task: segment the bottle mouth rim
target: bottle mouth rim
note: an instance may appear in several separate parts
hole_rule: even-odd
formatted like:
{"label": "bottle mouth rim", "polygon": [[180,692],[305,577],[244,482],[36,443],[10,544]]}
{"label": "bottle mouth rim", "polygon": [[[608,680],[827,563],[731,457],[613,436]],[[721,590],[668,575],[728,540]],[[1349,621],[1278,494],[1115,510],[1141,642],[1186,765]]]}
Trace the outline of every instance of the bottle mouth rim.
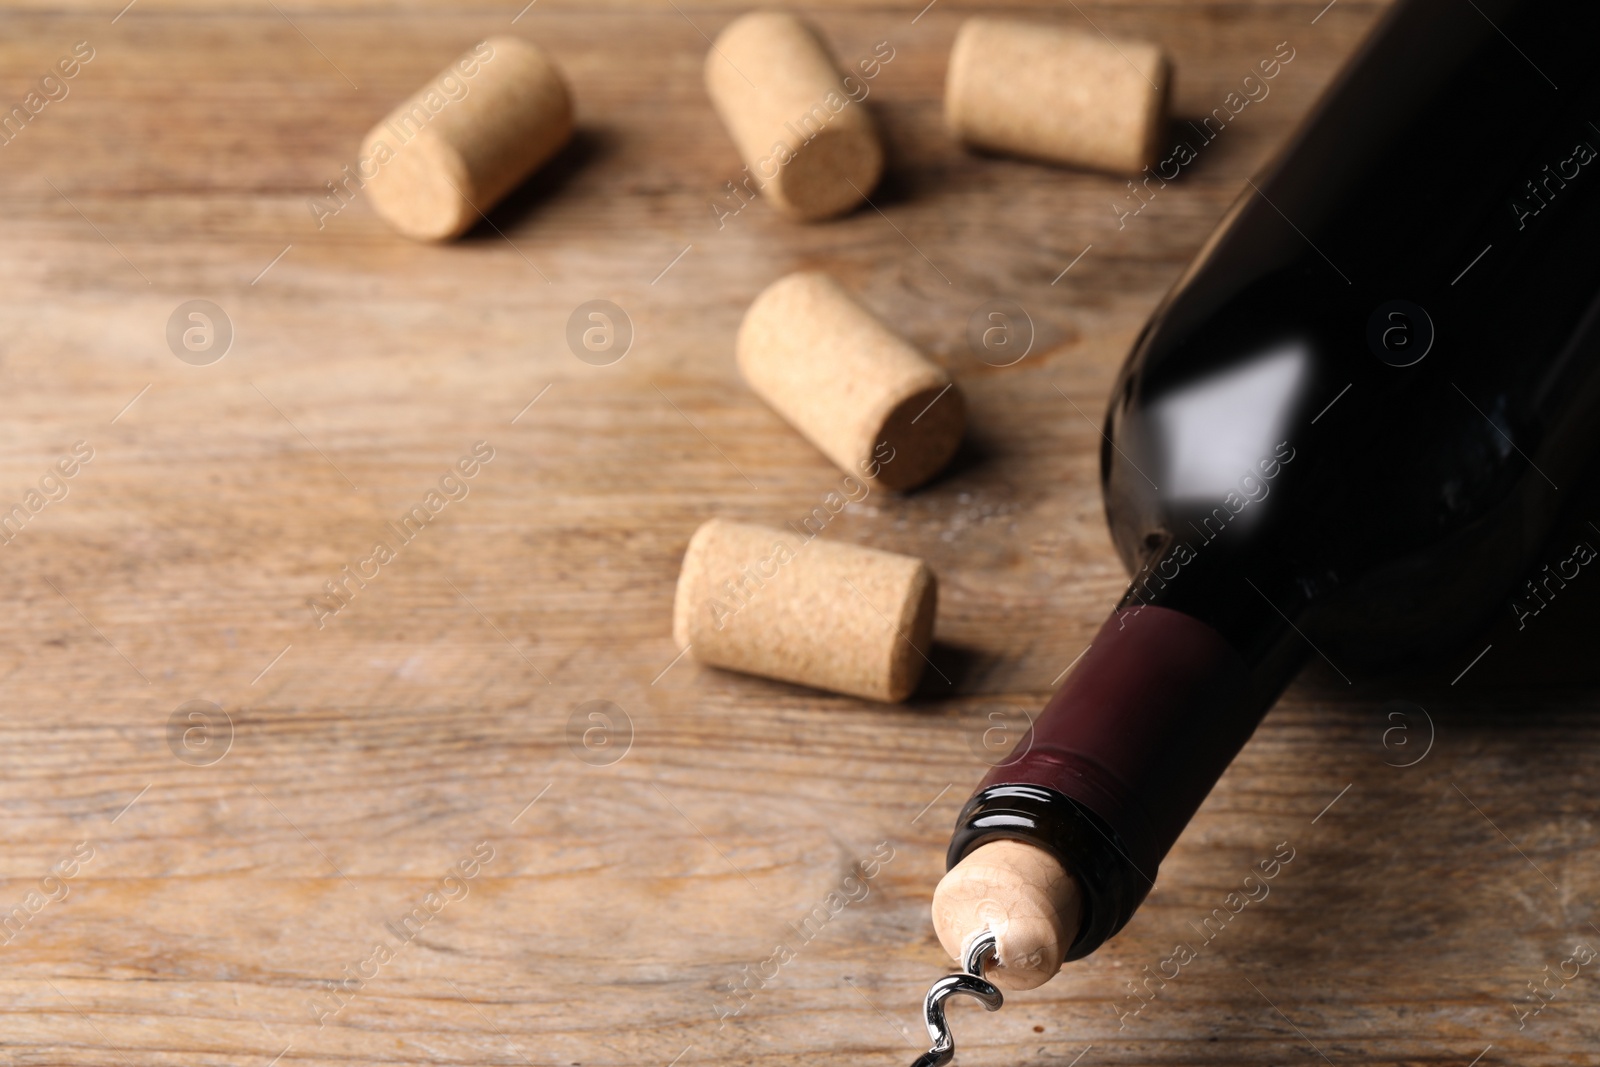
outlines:
{"label": "bottle mouth rim", "polygon": [[962,809],[947,854],[947,869],[953,867],[979,846],[999,839],[1018,840],[1049,851],[1078,883],[1083,907],[1077,933],[1064,958],[1066,963],[1091,954],[1125,926],[1144,899],[1151,884],[1134,866],[1125,846],[1111,828],[1085,806],[1052,788],[1033,784],[1015,783],[995,785],[979,790]]}

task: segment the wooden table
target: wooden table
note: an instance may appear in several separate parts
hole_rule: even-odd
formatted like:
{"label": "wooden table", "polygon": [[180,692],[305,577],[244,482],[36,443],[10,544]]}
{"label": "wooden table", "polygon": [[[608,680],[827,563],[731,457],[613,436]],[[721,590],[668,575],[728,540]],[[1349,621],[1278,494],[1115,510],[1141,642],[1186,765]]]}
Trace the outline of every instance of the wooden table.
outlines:
{"label": "wooden table", "polygon": [[[1026,4],[1041,15],[1159,41],[1176,57],[1178,117],[1206,115],[1285,40],[1296,57],[1171,186],[1130,217],[1121,180],[962,153],[940,130],[944,57],[969,3],[826,3],[812,12],[847,62],[887,40],[895,53],[870,90],[893,160],[873,206],[839,222],[799,228],[758,203],[719,223],[714,205],[741,167],[700,88],[706,42],[740,7],[700,2],[312,8],[284,3],[195,9],[100,1],[17,5],[0,18],[4,100],[16,101],[80,40],[94,57],[1,153],[5,224],[0,264],[0,501],[19,504],[75,446],[92,453],[3,547],[3,912],[0,1045],[12,1064],[529,1064],[554,1067],[776,1063],[906,1064],[925,1044],[918,1020],[923,989],[947,967],[926,915],[953,817],[982,772],[988,717],[1038,708],[1122,588],[1097,497],[1098,422],[1111,378],[1143,320],[1250,175],[1304,113],[1383,6],[1369,2]],[[1508,625],[1453,687],[1477,646],[1401,677],[1344,679],[1314,664],[1271,716],[1188,830],[1136,921],[1104,950],[988,1017],[964,1001],[952,1011],[963,1064],[1592,1064],[1600,1041],[1600,961],[1582,965],[1536,1016],[1527,986],[1599,939],[1593,646],[1600,579],[1587,579],[1520,633]],[[677,654],[668,619],[679,557],[694,526],[712,514],[777,523],[809,513],[841,476],[739,383],[731,343],[743,309],[775,277],[823,266],[955,373],[971,401],[971,437],[950,473],[912,497],[869,496],[825,534],[926,557],[942,580],[936,675],[910,705],[881,707],[704,668]],[[309,207],[389,106],[476,39],[506,31],[534,37],[557,55],[576,89],[581,135],[557,163],[458,245],[425,248],[392,236],[360,197],[320,221]],[[494,455],[423,532],[323,624],[309,604],[479,442]],[[968,316],[994,297],[1021,303],[1037,330],[1027,359],[996,369],[967,346]],[[575,359],[564,338],[572,309],[593,298],[620,304],[636,332],[625,358],[603,367]],[[221,307],[234,335],[221,361],[192,366],[168,349],[167,320],[192,298]],[[1282,843],[1294,853],[1266,897],[1206,942],[1201,921]],[[1128,992],[1182,940],[1199,956],[1146,1002]],[[876,877],[846,882],[876,851]]]}

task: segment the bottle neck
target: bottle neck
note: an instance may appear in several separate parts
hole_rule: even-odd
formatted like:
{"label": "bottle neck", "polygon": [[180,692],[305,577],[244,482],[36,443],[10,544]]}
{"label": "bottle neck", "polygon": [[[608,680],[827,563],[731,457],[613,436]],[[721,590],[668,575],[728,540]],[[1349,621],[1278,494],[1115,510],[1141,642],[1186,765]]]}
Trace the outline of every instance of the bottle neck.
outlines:
{"label": "bottle neck", "polygon": [[1192,537],[1168,535],[1167,541],[1151,550],[1132,578],[1112,617],[1127,616],[1118,628],[1130,627],[1139,612],[1148,607],[1168,608],[1205,624],[1237,653],[1251,671],[1282,654],[1286,631],[1292,630],[1289,620],[1301,617],[1311,600],[1292,567],[1292,553],[1285,548],[1290,538],[1280,525],[1242,538],[1239,530],[1227,541],[1220,535],[1208,542],[1199,533]]}
{"label": "bottle neck", "polygon": [[1012,755],[990,771],[960,815],[948,858],[951,867],[980,844],[999,838],[1023,839],[1052,851],[1083,888],[1086,915],[1067,959],[1085,956],[1124,925],[1152,887],[1160,862],[1303,658],[1287,620],[1262,603],[1279,620],[1276,630],[1256,612],[1249,630],[1264,653],[1245,658],[1214,625],[1175,608],[1126,599],[1105,624]]}

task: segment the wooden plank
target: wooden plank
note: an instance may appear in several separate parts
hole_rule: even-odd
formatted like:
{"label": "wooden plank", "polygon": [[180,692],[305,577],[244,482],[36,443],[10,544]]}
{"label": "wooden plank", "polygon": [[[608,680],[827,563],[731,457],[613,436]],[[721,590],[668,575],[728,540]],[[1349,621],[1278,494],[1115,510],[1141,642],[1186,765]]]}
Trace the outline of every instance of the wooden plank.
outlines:
{"label": "wooden plank", "polygon": [[[1177,57],[1179,118],[1204,116],[1285,39],[1297,57],[1182,177],[1130,218],[1121,180],[964,154],[941,133],[944,55],[968,5],[820,3],[814,9],[841,57],[895,48],[869,99],[891,143],[891,172],[869,211],[799,229],[757,204],[721,220],[714,206],[740,165],[699,88],[705,40],[744,5],[631,3],[482,6],[180,7],[144,0],[120,16],[102,4],[13,7],[0,46],[0,99],[14,99],[79,39],[96,57],[1,156],[3,205],[0,500],[17,500],[81,440],[94,456],[4,549],[0,905],[55,892],[5,944],[0,1046],[16,1064],[394,1063],[623,1064],[906,1062],[919,1050],[921,992],[946,967],[926,918],[951,819],[978,777],[989,711],[1036,708],[1121,590],[1097,495],[1098,418],[1128,342],[1253,170],[1302,116],[1382,5],[1112,3],[1014,6],[1160,40]],[[1593,930],[1593,682],[1576,665],[1593,627],[1581,587],[1534,631],[1494,635],[1495,651],[1452,688],[1468,654],[1397,679],[1342,679],[1314,665],[1265,725],[1174,852],[1148,905],[1115,943],[995,1015],[954,1011],[963,1064],[1439,1063],[1589,1063],[1600,1023],[1590,966],[1520,1028],[1512,1009]],[[972,438],[951,473],[912,497],[869,496],[825,533],[927,557],[943,581],[936,676],[912,705],[891,709],[696,667],[670,641],[669,611],[678,559],[693,527],[712,513],[773,523],[805,515],[841,477],[740,385],[731,358],[740,313],[768,281],[802,265],[829,269],[956,374],[972,402]],[[393,238],[359,197],[319,225],[309,205],[386,108],[473,39],[524,32],[556,52],[578,91],[581,138],[560,161],[459,246],[424,248]],[[307,604],[481,440],[494,456],[447,509],[321,629]],[[1267,899],[1244,910],[1133,1018],[1126,983],[1157,967],[1280,841],[1296,851]],[[1036,349],[1014,368],[987,367],[965,345],[968,316],[992,296],[1017,300],[1038,327]],[[605,368],[578,362],[563,338],[573,308],[598,297],[625,307],[638,335],[626,359]],[[237,333],[225,359],[201,368],[174,359],[163,337],[172,310],[193,297],[217,302]],[[819,924],[815,911],[875,849],[893,849],[865,896]],[[475,848],[494,853],[436,914],[401,925]],[[617,704],[614,764],[580,743],[591,700]],[[171,746],[170,719],[197,699],[222,708],[215,732]],[[1427,722],[1388,718],[1397,692],[1430,709],[1436,744],[1411,768]],[[40,885],[84,841],[75,877]],[[768,978],[779,942],[797,957]]]}

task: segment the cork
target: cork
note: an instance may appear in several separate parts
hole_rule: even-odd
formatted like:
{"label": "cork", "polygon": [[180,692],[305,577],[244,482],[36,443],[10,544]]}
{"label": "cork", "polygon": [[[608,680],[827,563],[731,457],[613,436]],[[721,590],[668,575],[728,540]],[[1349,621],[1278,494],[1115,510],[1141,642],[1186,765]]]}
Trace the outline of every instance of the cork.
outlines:
{"label": "cork", "polygon": [[807,523],[780,529],[712,518],[695,531],[684,557],[675,596],[673,636],[698,662],[878,701],[898,702],[912,694],[923,672],[932,636],[936,604],[936,579],[920,559],[861,546],[821,540]]}
{"label": "cork", "polygon": [[432,79],[370,131],[363,142],[359,167],[374,208],[399,233],[418,240],[441,241],[460,236],[568,141],[574,127],[571,95],[560,72],[540,48],[518,37],[498,36],[479,43]]}
{"label": "cork", "polygon": [[1046,161],[1130,175],[1155,162],[1165,126],[1171,67],[1163,52],[1154,44],[1123,40],[1114,42],[1094,32],[1082,32],[1035,22],[979,17],[968,19],[957,33],[947,68],[945,118],[951,133],[969,146]]}
{"label": "cork", "polygon": [[704,72],[708,95],[746,164],[754,185],[783,213],[798,220],[813,221],[842,214],[864,201],[883,174],[884,154],[876,125],[862,103],[847,88],[845,79],[814,27],[785,12],[765,11],[742,15],[721,32],[707,55]]}
{"label": "cork", "polygon": [[935,890],[931,916],[942,947],[958,962],[969,938],[987,927],[996,933],[998,965],[989,967],[984,976],[1002,989],[1021,990],[1039,987],[1059,971],[1080,925],[1081,897],[1076,882],[1051,853],[1032,844],[1014,840],[997,840],[979,846],[948,871]]}
{"label": "cork", "polygon": [[736,358],[742,374],[754,391],[844,471],[890,490],[906,491],[925,482],[943,468],[958,447],[965,425],[965,399],[948,374],[893,332],[825,273],[801,272],[785,276],[761,293],[748,310],[738,333]]}

